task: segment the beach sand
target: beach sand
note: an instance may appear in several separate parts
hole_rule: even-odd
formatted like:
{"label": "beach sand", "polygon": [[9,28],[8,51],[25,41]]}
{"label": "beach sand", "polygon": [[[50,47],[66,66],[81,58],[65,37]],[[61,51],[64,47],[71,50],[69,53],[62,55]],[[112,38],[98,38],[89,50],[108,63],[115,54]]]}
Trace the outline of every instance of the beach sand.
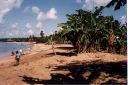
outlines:
{"label": "beach sand", "polygon": [[[51,79],[52,78],[51,74],[56,73],[60,73],[64,74],[68,73],[68,71],[56,70],[52,70],[56,67],[54,66],[59,66],[68,64],[74,62],[83,62],[84,60],[84,63],[93,61],[97,60],[101,60],[104,62],[112,62],[112,63],[116,62],[120,62],[122,61],[126,62],[127,61],[127,57],[123,55],[112,54],[108,53],[99,53],[101,52],[93,53],[86,53],[78,54],[77,56],[73,54],[74,55],[68,54],[68,53],[72,47],[71,45],[62,45],[64,44],[59,45],[55,45],[55,51],[57,54],[58,55],[54,55],[51,45],[38,44],[34,44],[30,52],[26,52],[24,56],[23,54],[21,57],[20,63],[17,67],[15,64],[15,56],[12,56],[4,59],[0,61],[0,85],[29,85],[34,84],[32,85],[41,84],[49,84]],[[104,79],[100,79],[103,81],[98,81],[96,80],[94,81],[100,83],[106,81],[110,79],[114,79],[118,81],[120,83],[126,83],[126,77],[125,79],[123,78],[108,77],[103,80]]]}

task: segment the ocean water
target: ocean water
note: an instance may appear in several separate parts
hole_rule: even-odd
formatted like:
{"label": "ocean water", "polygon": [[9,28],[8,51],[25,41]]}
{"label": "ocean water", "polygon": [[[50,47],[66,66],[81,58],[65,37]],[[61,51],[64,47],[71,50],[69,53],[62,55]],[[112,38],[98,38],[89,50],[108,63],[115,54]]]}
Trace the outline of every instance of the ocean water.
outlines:
{"label": "ocean water", "polygon": [[20,49],[23,49],[21,50],[26,51],[28,47],[29,49],[31,46],[31,45],[20,43],[16,43],[4,42],[0,42],[0,57],[5,57],[11,55],[12,50],[16,51]]}

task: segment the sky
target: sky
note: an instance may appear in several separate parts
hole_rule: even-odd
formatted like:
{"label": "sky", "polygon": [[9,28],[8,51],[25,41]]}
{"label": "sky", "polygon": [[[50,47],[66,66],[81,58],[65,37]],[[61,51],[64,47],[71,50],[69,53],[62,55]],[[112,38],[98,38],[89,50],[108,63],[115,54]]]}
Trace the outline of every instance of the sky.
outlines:
{"label": "sky", "polygon": [[[75,13],[75,10],[81,9],[89,11],[93,11],[95,6],[97,6],[98,7],[107,5],[111,0],[0,0],[0,38],[20,37],[27,37],[30,35],[40,36],[40,31],[43,30],[45,34],[45,35],[49,35],[53,33],[55,30],[59,30],[61,28],[57,27],[58,23],[66,22],[66,20],[67,20],[65,15],[68,14]],[[125,23],[126,19],[127,12],[127,8],[125,5],[118,10],[116,11],[115,12],[113,7],[103,9],[102,15],[109,16],[113,15],[113,17],[121,22],[122,24]]]}

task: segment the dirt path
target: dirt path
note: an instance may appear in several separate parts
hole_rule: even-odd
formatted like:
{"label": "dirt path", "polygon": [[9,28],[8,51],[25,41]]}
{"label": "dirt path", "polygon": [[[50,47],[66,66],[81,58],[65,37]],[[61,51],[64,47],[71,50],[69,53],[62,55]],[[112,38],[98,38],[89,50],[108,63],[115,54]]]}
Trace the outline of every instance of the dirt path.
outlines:
{"label": "dirt path", "polygon": [[[127,58],[125,57],[127,56],[119,55],[104,53],[87,53],[76,55],[68,52],[73,48],[69,45],[58,45],[54,46],[57,48],[55,50],[57,53],[56,57],[52,52],[53,52],[50,45],[39,44],[35,44],[33,48],[30,53],[23,56],[22,55],[21,61],[19,66],[14,66],[15,63],[14,58],[2,61],[2,63],[0,63],[0,85],[16,85],[37,84],[45,84],[54,83],[58,81],[58,83],[65,83],[67,81],[66,80],[62,80],[65,81],[65,82],[61,82],[63,81],[60,79],[65,79],[70,80],[73,82],[71,78],[68,78],[63,75],[67,75],[69,72],[69,70],[65,70],[61,69],[62,70],[56,70],[57,66],[62,66],[67,65],[71,63],[80,63],[84,61],[84,65],[86,62],[101,61],[106,62],[110,63],[110,62],[114,63],[119,62],[126,62]],[[121,76],[116,75],[118,76],[113,80],[119,79],[117,80],[122,83],[126,83],[126,78],[117,78]],[[105,81],[110,81],[108,80],[114,79],[109,76]],[[103,71],[102,75],[108,76],[110,74],[105,74]],[[85,74],[88,75],[89,73]],[[97,82],[100,83],[102,82]],[[70,68],[69,66],[68,68]],[[54,76],[54,80],[53,78]],[[59,77],[59,81],[58,79]]]}

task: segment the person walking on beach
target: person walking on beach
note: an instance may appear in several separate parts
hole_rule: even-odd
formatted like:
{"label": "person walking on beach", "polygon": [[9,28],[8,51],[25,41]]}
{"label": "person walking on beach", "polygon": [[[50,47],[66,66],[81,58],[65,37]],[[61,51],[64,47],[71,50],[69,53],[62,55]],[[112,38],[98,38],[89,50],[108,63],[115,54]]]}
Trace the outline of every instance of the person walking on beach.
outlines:
{"label": "person walking on beach", "polygon": [[19,51],[16,51],[16,56],[15,57],[16,61],[16,65],[19,65],[20,55]]}

